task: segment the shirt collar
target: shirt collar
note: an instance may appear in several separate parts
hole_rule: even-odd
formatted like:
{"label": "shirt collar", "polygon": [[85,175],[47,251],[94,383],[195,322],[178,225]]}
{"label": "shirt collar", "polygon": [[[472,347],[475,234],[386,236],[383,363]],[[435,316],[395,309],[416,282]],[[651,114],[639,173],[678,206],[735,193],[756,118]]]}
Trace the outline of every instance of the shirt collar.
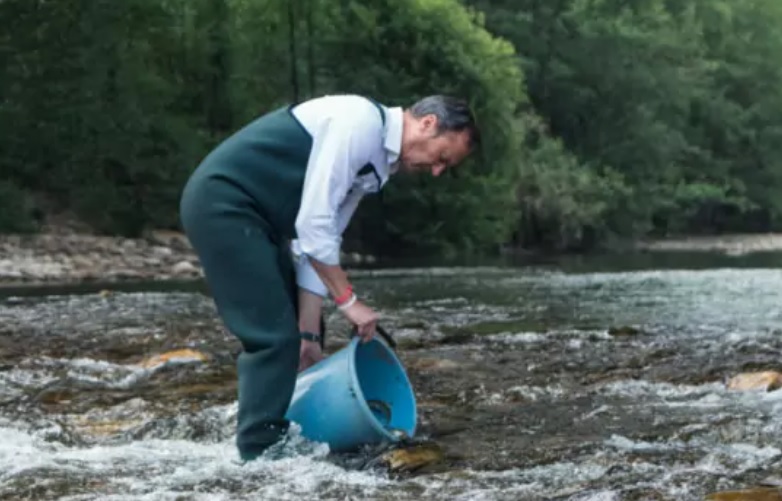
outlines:
{"label": "shirt collar", "polygon": [[[386,132],[384,142],[384,147],[388,152],[388,165],[395,166],[401,152],[401,147],[403,127],[403,111],[401,107],[386,108]],[[392,172],[396,169],[393,167]]]}

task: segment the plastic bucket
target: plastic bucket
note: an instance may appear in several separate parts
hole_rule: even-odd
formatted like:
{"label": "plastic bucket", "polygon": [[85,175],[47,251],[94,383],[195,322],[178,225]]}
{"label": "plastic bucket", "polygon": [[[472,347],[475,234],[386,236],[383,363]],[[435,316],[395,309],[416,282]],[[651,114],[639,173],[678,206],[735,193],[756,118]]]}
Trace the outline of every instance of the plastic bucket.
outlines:
{"label": "plastic bucket", "polygon": [[286,417],[301,426],[301,434],[310,440],[327,443],[333,452],[343,452],[353,450],[363,445],[398,441],[403,437],[413,437],[416,428],[417,414],[415,395],[404,368],[394,351],[376,337],[366,343],[361,343],[359,337],[354,337],[347,346],[299,374],[292,399]]}

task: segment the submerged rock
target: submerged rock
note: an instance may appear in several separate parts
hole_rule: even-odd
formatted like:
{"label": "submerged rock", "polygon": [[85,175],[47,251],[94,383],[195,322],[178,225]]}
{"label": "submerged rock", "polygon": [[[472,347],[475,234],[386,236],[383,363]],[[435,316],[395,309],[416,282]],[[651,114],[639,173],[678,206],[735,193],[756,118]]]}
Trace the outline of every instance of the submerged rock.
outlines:
{"label": "submerged rock", "polygon": [[405,436],[395,443],[385,443],[365,446],[356,451],[330,454],[327,459],[343,468],[350,470],[365,470],[387,473],[397,477],[408,476],[425,472],[430,473],[436,470],[442,470],[445,454],[440,445],[428,439],[409,438]]}
{"label": "submerged rock", "polygon": [[171,363],[204,362],[208,360],[208,356],[206,354],[190,349],[181,349],[153,356],[139,363],[140,366],[147,369],[156,368],[164,364]]}
{"label": "submerged rock", "polygon": [[707,501],[782,501],[782,490],[774,488],[757,488],[744,490],[728,491],[710,494],[706,498]]}
{"label": "submerged rock", "polygon": [[148,406],[145,400],[137,397],[106,408],[95,406],[83,415],[75,415],[70,420],[70,424],[85,438],[104,438],[123,433],[142,425],[149,416],[146,411]]}
{"label": "submerged rock", "polygon": [[409,364],[411,369],[419,371],[427,371],[450,370],[457,369],[461,366],[453,360],[433,358],[421,358]]}
{"label": "submerged rock", "polygon": [[433,442],[426,442],[402,448],[395,449],[387,452],[380,457],[379,462],[387,467],[389,471],[396,473],[409,473],[434,465],[443,461],[444,457],[444,453],[441,447],[437,444]]}
{"label": "submerged rock", "polygon": [[745,373],[739,374],[730,379],[727,384],[728,389],[733,390],[756,390],[773,391],[782,388],[782,373],[774,371],[762,371],[764,372]]}
{"label": "submerged rock", "polygon": [[75,423],[80,432],[95,438],[106,437],[123,433],[131,430],[143,424],[144,420],[140,418],[127,418],[129,419],[114,420],[110,419],[89,421],[85,419]]}
{"label": "submerged rock", "polygon": [[608,330],[608,334],[614,337],[635,336],[641,334],[641,330],[637,328],[629,326],[621,326],[617,327],[610,327]]}

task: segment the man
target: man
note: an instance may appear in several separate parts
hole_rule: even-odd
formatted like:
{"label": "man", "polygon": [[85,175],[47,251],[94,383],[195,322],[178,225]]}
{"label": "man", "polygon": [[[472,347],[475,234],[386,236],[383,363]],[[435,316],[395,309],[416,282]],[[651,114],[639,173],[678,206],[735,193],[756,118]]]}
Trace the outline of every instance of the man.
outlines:
{"label": "man", "polygon": [[374,335],[378,314],[358,298],[339,262],[341,236],[363,196],[380,190],[394,172],[428,172],[435,177],[462,161],[477,144],[479,135],[468,105],[452,97],[428,96],[407,109],[386,106],[358,95],[340,95],[317,98],[295,105],[282,107],[258,118],[222,142],[199,165],[183,190],[180,210],[183,227],[199,258],[217,310],[228,330],[240,340],[243,350],[238,357],[239,399],[237,444],[242,460],[254,459],[286,433],[289,424],[285,417],[299,371],[321,358],[320,323],[323,298],[329,296],[365,341]]}

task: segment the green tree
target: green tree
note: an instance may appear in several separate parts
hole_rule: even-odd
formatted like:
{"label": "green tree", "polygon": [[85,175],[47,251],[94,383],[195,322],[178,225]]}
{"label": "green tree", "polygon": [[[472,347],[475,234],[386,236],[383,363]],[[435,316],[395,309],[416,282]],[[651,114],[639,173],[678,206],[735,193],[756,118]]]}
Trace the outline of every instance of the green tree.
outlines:
{"label": "green tree", "polygon": [[487,11],[487,26],[495,33],[511,40],[521,55],[520,63],[526,72],[530,99],[551,130],[594,176],[603,176],[606,171],[619,173],[631,191],[619,190],[631,199],[611,200],[602,216],[612,232],[629,237],[650,232],[707,231],[747,228],[752,219],[770,220],[762,215],[778,213],[766,187],[779,185],[775,163],[779,118],[773,110],[778,110],[779,8],[773,1],[739,3],[723,1],[679,2],[648,0],[630,3],[607,0],[569,0],[543,1],[476,0],[470,3]]}
{"label": "green tree", "polygon": [[458,95],[469,99],[483,131],[484,148],[445,179],[399,178],[389,184],[381,200],[368,201],[366,210],[360,212],[353,232],[374,252],[386,254],[413,252],[467,252],[493,249],[508,239],[518,217],[515,195],[515,181],[520,143],[517,137],[517,113],[526,101],[521,70],[515,63],[514,51],[506,41],[492,36],[482,27],[482,16],[451,0],[374,0],[366,2],[342,1],[324,8],[321,33],[322,87],[330,92],[354,92],[377,98],[391,105],[404,106],[425,95],[439,93]]}

